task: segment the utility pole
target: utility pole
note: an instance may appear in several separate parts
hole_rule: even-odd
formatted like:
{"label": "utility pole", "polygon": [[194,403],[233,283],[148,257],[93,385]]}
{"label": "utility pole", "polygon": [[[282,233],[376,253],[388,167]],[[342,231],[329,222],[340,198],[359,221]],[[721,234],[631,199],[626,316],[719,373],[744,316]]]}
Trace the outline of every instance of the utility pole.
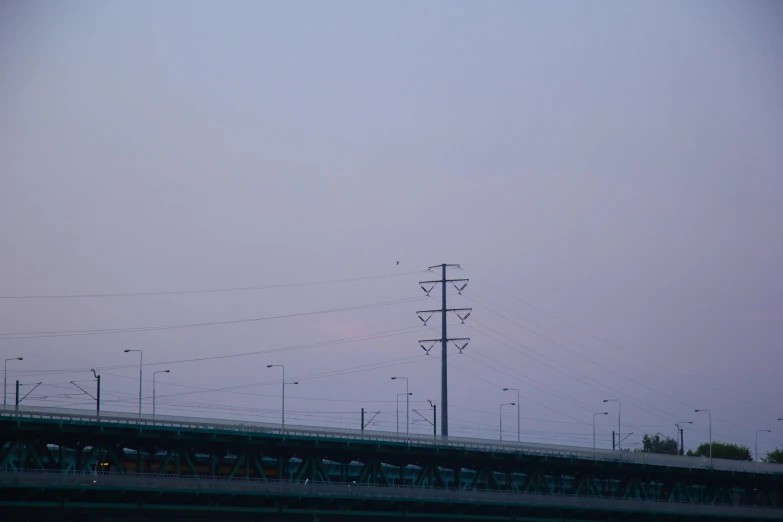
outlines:
{"label": "utility pole", "polygon": [[15,410],[18,411],[20,403],[32,393],[36,388],[42,384],[42,382],[35,383],[23,384],[26,386],[34,384],[33,388],[23,396],[20,399],[20,388],[21,384],[19,380],[16,380],[16,391]]}
{"label": "utility pole", "polygon": [[684,439],[683,428],[679,428],[680,434],[680,454],[681,456],[684,455]]}
{"label": "utility pole", "polygon": [[622,443],[621,436],[621,403],[619,399],[607,399],[603,400],[604,403],[611,402],[617,402],[618,406],[618,421],[617,442],[617,450],[621,452],[621,441]]}
{"label": "utility pole", "polygon": [[433,441],[437,440],[436,423],[437,419],[436,412],[436,405],[431,402],[433,401],[429,400],[428,401],[433,409],[433,420],[431,421],[425,417],[422,413],[415,409],[412,410],[425,421],[433,426]]}
{"label": "utility pole", "polygon": [[4,396],[3,409],[5,409],[7,405],[6,402],[7,379],[7,363],[10,361],[22,361],[24,357],[16,357],[12,358],[5,359],[4,366],[4,381],[3,379],[4,387]]}
{"label": "utility pole", "polygon": [[100,399],[101,377],[95,368],[91,370],[97,382],[96,397],[96,416],[99,417],[100,415]]}
{"label": "utility pole", "polygon": [[431,400],[427,400],[433,409],[433,433],[434,439],[437,439],[437,431],[436,427],[437,419],[437,408],[435,402],[434,404]]}
{"label": "utility pole", "polygon": [[100,398],[101,382],[101,378],[100,374],[98,374],[94,376],[96,376],[97,384],[96,405],[96,413],[99,418],[100,415]]}
{"label": "utility pole", "polygon": [[[435,343],[440,342],[442,350],[441,385],[441,432],[444,437],[448,437],[448,402],[447,369],[447,347],[449,341],[453,342],[461,354],[468,343],[470,338],[448,338],[447,331],[447,312],[454,312],[460,319],[464,323],[472,311],[472,308],[459,308],[451,309],[447,308],[447,302],[446,283],[452,283],[459,293],[467,286],[469,279],[447,279],[446,272],[447,268],[462,268],[457,264],[442,264],[429,267],[430,272],[435,268],[441,268],[441,280],[420,281],[419,284],[428,296],[439,282],[442,287],[442,308],[438,310],[425,310],[416,312],[425,326],[434,313],[441,313],[442,325],[442,334],[440,339],[428,339],[419,341],[422,348],[429,356],[429,351],[434,347]],[[428,289],[423,285],[432,285]],[[422,315],[426,314],[426,320]],[[430,343],[428,347],[424,344]]]}
{"label": "utility pole", "polygon": [[367,412],[370,413],[374,413],[374,414],[365,424],[365,409],[361,407],[361,429],[362,435],[363,435],[365,427],[370,424],[377,415],[379,415],[380,411],[374,412]]}
{"label": "utility pole", "polygon": [[675,423],[675,425],[679,432],[680,444],[679,455],[683,455],[685,454],[684,445],[684,440],[683,429],[680,424],[693,424],[693,422],[691,421],[681,421],[677,423]]}
{"label": "utility pole", "polygon": [[95,378],[97,382],[97,386],[96,395],[94,396],[88,392],[80,386],[74,381],[69,382],[76,387],[81,391],[92,399],[96,401],[96,416],[99,417],[100,415],[100,386],[101,378],[96,369],[91,369]]}

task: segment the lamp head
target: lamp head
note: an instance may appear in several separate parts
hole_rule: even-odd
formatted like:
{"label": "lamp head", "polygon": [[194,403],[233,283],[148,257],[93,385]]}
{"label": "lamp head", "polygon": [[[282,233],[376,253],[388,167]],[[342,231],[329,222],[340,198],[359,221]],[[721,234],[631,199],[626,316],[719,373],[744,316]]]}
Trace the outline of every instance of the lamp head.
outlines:
{"label": "lamp head", "polygon": [[300,383],[297,381],[292,382],[291,384],[297,385]]}
{"label": "lamp head", "polygon": [[413,394],[413,392],[408,392],[407,395],[412,396]]}
{"label": "lamp head", "polygon": [[165,373],[170,373],[170,370],[166,369],[168,370],[164,370]]}
{"label": "lamp head", "polygon": [[17,360],[22,361],[23,359],[23,357],[18,357]]}
{"label": "lamp head", "polygon": [[129,349],[125,349],[124,352],[127,353],[131,351]]}
{"label": "lamp head", "polygon": [[507,391],[510,389],[506,388],[503,388],[503,391]]}
{"label": "lamp head", "polygon": [[610,400],[605,400],[607,399],[603,400],[604,403],[608,402]]}
{"label": "lamp head", "polygon": [[274,365],[269,364],[265,367],[270,368]]}
{"label": "lamp head", "polygon": [[395,380],[398,378],[396,377],[391,377],[391,380]]}

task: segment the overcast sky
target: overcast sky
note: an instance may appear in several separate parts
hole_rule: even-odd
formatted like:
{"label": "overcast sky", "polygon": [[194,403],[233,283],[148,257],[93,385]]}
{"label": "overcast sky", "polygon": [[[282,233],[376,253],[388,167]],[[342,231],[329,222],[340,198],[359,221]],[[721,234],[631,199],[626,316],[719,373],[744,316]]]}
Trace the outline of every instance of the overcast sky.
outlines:
{"label": "overcast sky", "polygon": [[[783,349],[783,99],[783,9],[778,2],[692,2],[111,2],[3,2],[0,8],[0,293],[3,297],[180,291],[383,277],[294,287],[170,295],[0,300],[0,357],[25,357],[9,364],[9,382],[44,383],[25,400],[31,405],[93,407],[69,381],[92,387],[90,368],[102,369],[105,410],[135,411],[138,391],[138,356],[123,349],[144,349],[144,410],[151,413],[152,370],[172,370],[157,377],[158,413],[278,421],[280,406],[279,363],[301,384],[287,388],[289,423],[359,427],[359,408],[381,412],[373,429],[396,430],[395,398],[405,387],[393,375],[408,376],[413,401],[440,400],[440,350],[427,357],[416,340],[440,337],[437,316],[424,330],[414,311],[440,307],[440,300],[427,298],[416,283],[438,275],[420,271],[443,262],[463,265],[451,275],[472,278],[467,289],[448,304],[475,308],[464,326],[452,316],[450,335],[473,338],[462,356],[449,350],[451,435],[498,437],[498,405],[516,399],[500,387],[521,388],[522,440],[592,445],[592,412],[612,412],[599,422],[599,446],[608,447],[618,407],[601,399],[620,398],[627,444],[638,443],[643,432],[674,435],[677,421],[695,421],[686,432],[686,446],[707,440],[707,418],[692,409],[711,408],[714,438],[753,446],[756,429],[776,430],[760,437],[761,450],[783,446]],[[82,335],[90,330],[219,322],[312,312],[390,302],[379,306],[287,318],[175,329]],[[324,343],[320,346],[187,363],[182,360]],[[516,410],[503,409],[504,438],[516,438]],[[67,331],[81,335],[39,334],[23,338],[10,334]],[[203,391],[247,384],[231,393]],[[411,404],[429,417],[426,401]],[[432,429],[420,420],[410,430]]]}

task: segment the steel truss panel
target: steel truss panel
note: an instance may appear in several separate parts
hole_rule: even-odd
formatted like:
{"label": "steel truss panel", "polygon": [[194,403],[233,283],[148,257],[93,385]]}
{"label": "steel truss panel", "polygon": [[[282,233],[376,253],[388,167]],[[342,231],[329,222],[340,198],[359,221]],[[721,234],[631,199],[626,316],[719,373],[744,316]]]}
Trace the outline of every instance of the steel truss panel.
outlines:
{"label": "steel truss panel", "polygon": [[[199,479],[250,480],[254,485],[275,483],[279,480],[325,484],[353,484],[383,487],[404,486],[430,491],[433,498],[439,498],[441,488],[472,494],[491,492],[555,498],[571,497],[611,503],[587,510],[591,513],[612,512],[614,503],[631,501],[647,505],[672,505],[685,512],[688,506],[710,505],[719,508],[772,508],[782,520],[783,466],[780,474],[677,468],[580,459],[443,448],[433,451],[427,447],[359,440],[315,440],[294,435],[248,434],[153,426],[142,429],[128,425],[84,423],[53,423],[35,419],[14,419],[0,416],[0,472],[44,471],[99,476],[125,475],[127,481],[142,475]],[[176,490],[158,490],[151,501],[143,490],[138,500],[165,510],[161,505],[198,505],[205,495],[195,493],[183,500]],[[436,519],[440,509],[454,516],[472,515],[468,507],[444,501],[428,517]],[[64,502],[80,502],[69,489],[45,485],[40,502],[51,502],[45,491],[62,496]],[[396,512],[407,500],[391,498],[373,508],[381,512]],[[329,515],[335,507],[320,500],[309,509]],[[226,499],[215,495],[205,509],[216,510],[226,506]],[[563,506],[555,502],[543,517],[562,516]],[[107,505],[99,509],[120,509]],[[95,501],[87,493],[85,501]],[[545,508],[535,507],[537,515]]]}

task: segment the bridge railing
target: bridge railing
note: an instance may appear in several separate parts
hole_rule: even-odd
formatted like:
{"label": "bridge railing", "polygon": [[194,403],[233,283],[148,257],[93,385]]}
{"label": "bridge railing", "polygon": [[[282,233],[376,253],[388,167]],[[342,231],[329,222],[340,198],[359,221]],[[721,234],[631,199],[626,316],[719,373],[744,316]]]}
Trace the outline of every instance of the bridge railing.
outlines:
{"label": "bridge railing", "polygon": [[730,510],[756,510],[760,512],[780,512],[782,508],[770,506],[752,506],[729,504],[716,505],[709,502],[647,498],[621,498],[559,493],[528,492],[508,490],[467,490],[456,488],[419,485],[394,485],[347,482],[331,482],[304,480],[267,479],[244,477],[204,476],[140,473],[125,475],[114,472],[93,473],[47,470],[23,470],[19,471],[0,471],[0,485],[9,484],[44,486],[77,485],[89,487],[94,485],[101,486],[126,488],[135,487],[154,489],[162,487],[167,483],[178,484],[197,484],[205,489],[212,489],[221,484],[227,485],[222,489],[230,489],[232,484],[239,486],[246,492],[251,488],[255,487],[261,490],[262,486],[276,485],[303,490],[309,488],[318,492],[349,492],[360,495],[364,492],[383,491],[395,491],[417,493],[432,497],[432,493],[449,492],[451,499],[472,498],[504,499],[510,501],[531,498],[554,497],[564,499],[603,501],[607,503],[628,502],[653,505],[670,504],[718,507]]}
{"label": "bridge railing", "polygon": [[[108,425],[142,426],[146,428],[207,430],[271,435],[281,437],[287,437],[355,441],[368,441],[427,447],[464,449],[486,452],[499,452],[562,458],[573,458],[616,462],[620,461],[646,465],[698,469],[710,469],[710,460],[706,458],[659,454],[642,452],[621,452],[602,449],[535,443],[522,443],[475,438],[413,434],[408,436],[391,432],[293,425],[286,425],[284,430],[280,424],[222,419],[211,419],[164,415],[151,416],[117,412],[102,412],[99,416],[87,410],[32,407],[27,407],[23,409],[0,409],[0,418],[56,420],[80,423],[98,423]],[[719,470],[783,475],[783,465],[777,464],[719,459],[713,459],[712,469]]]}

